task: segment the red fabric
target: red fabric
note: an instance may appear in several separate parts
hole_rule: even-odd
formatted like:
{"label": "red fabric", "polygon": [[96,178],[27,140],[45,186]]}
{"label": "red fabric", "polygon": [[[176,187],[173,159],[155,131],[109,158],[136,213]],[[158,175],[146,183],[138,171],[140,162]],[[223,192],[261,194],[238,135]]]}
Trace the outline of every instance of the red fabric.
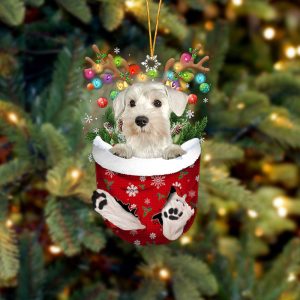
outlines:
{"label": "red fabric", "polygon": [[[158,244],[165,244],[171,242],[162,235],[162,225],[156,220],[152,220],[152,217],[161,212],[166,202],[172,186],[176,189],[177,194],[182,197],[186,194],[186,201],[192,208],[196,208],[197,204],[198,198],[198,187],[200,163],[200,157],[193,165],[173,174],[158,176],[151,176],[143,177],[119,174],[103,168],[96,162],[96,170],[97,188],[105,190],[124,204],[128,204],[131,209],[136,208],[136,214],[141,222],[146,226],[146,229],[134,231],[127,231],[119,229],[107,220],[105,222],[113,231],[119,237],[126,241],[137,245]],[[186,225],[183,232],[185,232],[190,228],[194,220],[197,209]]]}

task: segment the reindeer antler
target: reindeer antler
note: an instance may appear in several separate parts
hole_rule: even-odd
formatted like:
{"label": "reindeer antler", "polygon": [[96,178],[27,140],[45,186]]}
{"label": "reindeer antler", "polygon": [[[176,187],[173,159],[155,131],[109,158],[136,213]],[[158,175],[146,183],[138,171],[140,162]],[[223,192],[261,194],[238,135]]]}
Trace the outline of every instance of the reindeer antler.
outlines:
{"label": "reindeer antler", "polygon": [[[188,62],[180,62],[182,66],[181,70],[180,71],[187,69],[192,69],[197,70],[203,72],[209,72],[210,70],[209,68],[203,67],[203,64],[207,61],[209,60],[209,56],[204,56],[199,62],[195,64],[194,62],[194,58],[190,59],[192,60]],[[165,72],[169,70],[176,64],[176,60],[174,58],[170,58],[165,65],[165,69],[164,70]],[[197,51],[200,51],[202,47],[203,46],[199,44],[198,46],[197,44]]]}
{"label": "reindeer antler", "polygon": [[[92,59],[89,57],[85,57],[85,60],[89,63],[90,63],[92,68],[96,73],[100,73],[106,69],[112,71],[114,76],[117,78],[121,78],[121,76],[122,72],[117,68],[114,62],[113,56],[110,54],[108,54],[107,57],[103,57],[101,60],[101,63],[96,62]],[[126,72],[129,72],[129,66],[126,60],[122,59],[121,63],[120,68],[124,68]],[[93,50],[98,56],[102,54],[101,53],[98,47],[94,44],[92,47]]]}

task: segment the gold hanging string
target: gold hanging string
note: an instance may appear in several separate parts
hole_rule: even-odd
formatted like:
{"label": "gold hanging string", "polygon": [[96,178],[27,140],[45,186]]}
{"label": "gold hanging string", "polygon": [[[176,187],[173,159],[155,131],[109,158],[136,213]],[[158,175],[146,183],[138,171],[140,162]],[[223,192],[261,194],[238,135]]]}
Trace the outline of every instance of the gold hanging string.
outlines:
{"label": "gold hanging string", "polygon": [[150,54],[152,58],[154,55],[156,43],[158,29],[160,13],[161,12],[162,0],[160,0],[158,8],[158,10],[156,18],[156,22],[154,38],[152,41],[152,37],[151,22],[150,15],[149,0],[146,0],[147,13],[148,23],[149,38]]}

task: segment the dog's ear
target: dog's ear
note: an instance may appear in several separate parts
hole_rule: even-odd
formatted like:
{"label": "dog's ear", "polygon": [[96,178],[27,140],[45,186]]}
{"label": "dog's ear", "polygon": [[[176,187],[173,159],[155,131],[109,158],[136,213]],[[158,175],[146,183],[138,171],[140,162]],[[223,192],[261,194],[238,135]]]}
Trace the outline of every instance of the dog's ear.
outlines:
{"label": "dog's ear", "polygon": [[113,107],[115,118],[116,119],[118,119],[123,112],[125,108],[125,90],[121,92],[120,92],[117,97],[113,100]]}
{"label": "dog's ear", "polygon": [[183,114],[187,104],[188,100],[188,95],[182,92],[177,90],[170,87],[166,87],[166,89],[168,97],[169,106],[172,112],[174,112],[177,116],[181,116]]}

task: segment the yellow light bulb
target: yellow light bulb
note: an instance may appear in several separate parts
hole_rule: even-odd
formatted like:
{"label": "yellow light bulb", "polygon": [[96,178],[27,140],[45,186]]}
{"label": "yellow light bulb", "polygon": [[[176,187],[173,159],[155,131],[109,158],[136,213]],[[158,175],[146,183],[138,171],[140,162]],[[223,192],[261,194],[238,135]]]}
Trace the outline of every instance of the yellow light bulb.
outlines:
{"label": "yellow light bulb", "polygon": [[287,280],[288,282],[292,282],[296,280],[297,277],[296,276],[294,273],[290,273],[288,276]]}
{"label": "yellow light bulb", "polygon": [[204,157],[204,161],[208,162],[211,161],[212,158],[210,154],[206,154]]}
{"label": "yellow light bulb", "polygon": [[270,40],[274,39],[276,32],[274,28],[272,27],[268,27],[263,30],[263,35],[265,39]]}
{"label": "yellow light bulb", "polygon": [[81,175],[81,170],[74,168],[73,170],[72,168],[70,175],[71,173],[71,177],[75,180],[78,179]]}
{"label": "yellow light bulb", "polygon": [[264,232],[261,228],[256,228],[255,231],[255,236],[259,237],[263,236]]}
{"label": "yellow light bulb", "polygon": [[273,206],[279,208],[283,206],[285,201],[284,202],[284,198],[281,196],[277,196],[279,197],[274,198],[273,202]]}
{"label": "yellow light bulb", "polygon": [[225,216],[227,213],[226,209],[222,207],[218,209],[218,214],[221,216]]}
{"label": "yellow light bulb", "polygon": [[126,0],[125,3],[125,4],[127,8],[133,8],[137,6],[137,2],[134,0]]}
{"label": "yellow light bulb", "polygon": [[50,253],[54,254],[58,254],[62,252],[60,251],[62,251],[60,247],[55,245],[50,245],[49,248]]}
{"label": "yellow light bulb", "polygon": [[11,228],[13,225],[13,223],[11,219],[7,219],[7,220],[5,224],[7,228]]}
{"label": "yellow light bulb", "polygon": [[276,62],[274,65],[274,69],[280,71],[278,70],[282,70],[284,67],[283,63],[280,61]]}
{"label": "yellow light bulb", "polygon": [[180,240],[181,245],[186,245],[191,243],[192,239],[190,236],[185,235],[181,237]]}
{"label": "yellow light bulb", "polygon": [[237,104],[237,108],[241,110],[245,108],[245,104],[241,102],[242,103],[239,103]]}
{"label": "yellow light bulb", "polygon": [[285,54],[287,58],[291,59],[295,57],[296,55],[296,49],[292,46],[290,46],[285,49]]}
{"label": "yellow light bulb", "polygon": [[277,212],[279,216],[279,217],[284,218],[287,216],[288,212],[286,208],[284,207],[279,207],[277,211]]}
{"label": "yellow light bulb", "polygon": [[258,217],[258,213],[254,210],[248,210],[248,212],[247,212],[249,217],[252,218],[257,218]]}
{"label": "yellow light bulb", "polygon": [[270,116],[270,118],[272,121],[276,121],[278,117],[278,114],[274,113],[273,112]]}
{"label": "yellow light bulb", "polygon": [[232,4],[235,6],[241,6],[243,4],[243,0],[232,0]]}
{"label": "yellow light bulb", "polygon": [[9,112],[7,115],[8,120],[12,123],[17,124],[19,121],[19,119],[16,113],[12,112]]}
{"label": "yellow light bulb", "polygon": [[159,271],[159,275],[160,279],[164,280],[168,280],[170,277],[170,272],[169,270],[165,268],[161,268]]}

